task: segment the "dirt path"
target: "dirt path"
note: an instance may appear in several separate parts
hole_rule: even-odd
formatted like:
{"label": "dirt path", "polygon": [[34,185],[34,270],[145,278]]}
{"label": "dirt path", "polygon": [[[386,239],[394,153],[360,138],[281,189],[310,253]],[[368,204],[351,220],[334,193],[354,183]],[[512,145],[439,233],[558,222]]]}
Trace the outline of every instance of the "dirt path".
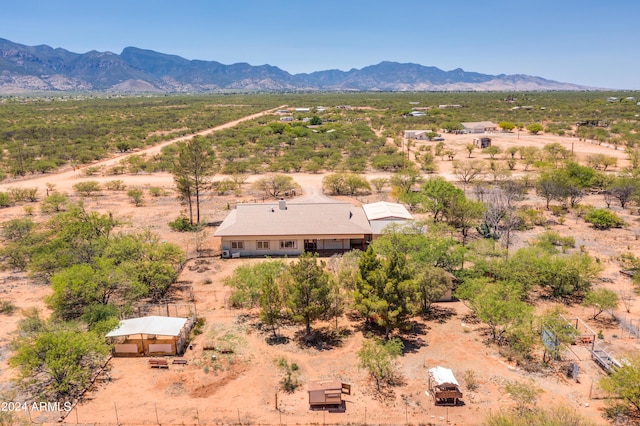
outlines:
{"label": "dirt path", "polygon": [[[286,107],[286,105],[282,105],[275,108],[249,115],[227,123],[192,134],[175,138],[144,149],[118,155],[109,158],[86,166],[84,167],[106,167],[113,166],[125,159],[134,155],[145,155],[152,156],[159,153],[163,147],[167,146],[174,143],[189,140],[197,136],[206,136],[215,132],[233,127],[245,121],[249,121],[268,114],[272,113],[277,110]],[[48,183],[55,183],[58,187],[63,186],[65,182],[70,182],[82,175],[82,168],[75,170],[71,170],[39,175],[33,175],[26,178],[11,182],[5,182],[0,184],[0,190],[12,187],[39,187],[44,186]]]}

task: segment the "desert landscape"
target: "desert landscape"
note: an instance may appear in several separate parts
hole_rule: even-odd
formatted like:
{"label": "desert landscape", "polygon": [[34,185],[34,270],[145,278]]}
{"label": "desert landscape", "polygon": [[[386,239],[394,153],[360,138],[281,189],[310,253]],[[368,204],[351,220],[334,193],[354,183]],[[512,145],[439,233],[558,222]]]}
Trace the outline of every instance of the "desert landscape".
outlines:
{"label": "desert landscape", "polygon": [[[272,425],[348,424],[395,425],[476,425],[489,414],[513,408],[514,403],[503,387],[510,381],[529,381],[541,391],[536,405],[546,407],[561,405],[573,408],[596,424],[610,424],[603,416],[605,395],[597,383],[606,373],[593,361],[587,347],[575,344],[562,354],[564,359],[543,372],[528,373],[503,357],[496,346],[487,343],[486,326],[474,319],[468,306],[462,301],[436,303],[430,317],[413,317],[411,329],[397,333],[405,342],[404,355],[397,360],[403,382],[381,395],[365,370],[358,367],[357,352],[367,334],[362,320],[344,314],[337,322],[314,322],[313,329],[333,338],[314,345],[305,345],[300,338],[301,324],[286,323],[279,331],[285,339],[275,344],[268,342],[270,331],[261,324],[257,311],[234,309],[229,304],[230,289],[223,282],[238,266],[258,262],[265,259],[220,259],[220,242],[213,237],[215,226],[205,228],[203,245],[199,251],[193,234],[171,231],[167,222],[185,210],[177,197],[172,173],[117,175],[128,188],[162,187],[166,192],[162,197],[146,197],[142,206],[134,206],[125,191],[102,191],[83,200],[87,209],[104,213],[111,212],[126,223],[121,231],[150,230],[166,241],[181,246],[188,258],[172,297],[175,302],[194,303],[203,322],[202,333],[194,337],[183,357],[187,364],[170,364],[168,369],[149,369],[148,358],[111,358],[81,400],[68,412],[28,412],[19,415],[40,424],[125,425],[211,425],[215,424]],[[544,200],[531,191],[524,203],[543,211],[548,224],[515,234],[513,251],[547,228],[575,239],[575,244],[599,260],[604,269],[595,285],[623,293],[634,293],[630,278],[622,274],[616,257],[623,253],[640,253],[640,230],[637,213],[611,206],[624,220],[627,226],[600,232],[570,211],[560,224],[544,206]],[[13,315],[0,315],[0,383],[6,392],[15,373],[7,364],[12,337],[24,309],[35,307],[47,314],[45,299],[51,288],[33,282],[26,273],[1,272],[2,298],[10,299],[18,309]],[[603,153],[618,158],[614,171],[627,166],[626,154],[615,147],[562,136],[498,132],[488,135],[503,151],[511,146],[560,144],[583,160],[589,154]],[[591,321],[592,309],[574,303],[565,307],[570,317],[580,318],[601,335],[597,342],[617,357],[640,350],[640,341],[607,313]],[[337,379],[352,386],[343,412],[309,410],[307,388],[309,381]],[[49,184],[74,199],[73,185],[83,180],[107,182],[115,178],[104,174],[85,176],[80,168],[0,184],[0,189],[15,187],[38,187],[43,194]],[[437,366],[451,368],[461,385],[463,404],[455,407],[435,406],[428,392],[428,369]],[[202,204],[206,224],[218,224],[236,203],[257,200],[248,188],[259,176],[249,176],[240,195],[207,194]],[[295,199],[322,196],[323,173],[290,173],[302,189]],[[283,392],[278,385],[284,374],[277,361],[283,358],[297,365],[300,385],[293,393]],[[460,158],[467,158],[465,148],[477,134],[442,134],[447,147],[454,149]],[[381,200],[395,201],[388,190],[354,197],[338,196],[332,198],[360,205]],[[640,319],[640,304],[630,299],[627,311],[621,303],[614,314],[637,324]],[[437,158],[437,175],[457,182],[452,161]],[[23,204],[0,210],[2,221],[25,216]],[[602,194],[590,194],[581,202],[603,208]],[[577,381],[567,376],[565,367],[571,363],[578,366]],[[131,153],[121,155],[91,166],[112,165]],[[209,349],[222,341],[230,348],[224,353]],[[366,172],[367,179],[389,176],[383,172]],[[435,144],[430,141],[417,141],[414,153],[421,144]],[[415,218],[428,220],[427,214],[415,213]],[[514,177],[532,172],[516,169]],[[159,151],[158,145],[145,151],[150,154]],[[478,150],[471,158],[486,158]],[[537,313],[550,306],[536,305]],[[37,211],[35,219],[44,219]],[[237,125],[236,121],[220,128]]]}

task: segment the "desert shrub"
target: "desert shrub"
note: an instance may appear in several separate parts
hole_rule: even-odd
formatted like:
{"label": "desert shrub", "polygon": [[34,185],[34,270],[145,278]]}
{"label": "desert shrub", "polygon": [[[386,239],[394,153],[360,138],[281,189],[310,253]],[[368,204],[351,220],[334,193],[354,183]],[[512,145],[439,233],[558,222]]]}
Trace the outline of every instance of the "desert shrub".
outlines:
{"label": "desert shrub", "polygon": [[619,228],[623,226],[624,222],[618,215],[611,211],[607,209],[594,209],[586,214],[584,217],[585,221],[592,224],[594,228],[604,230],[612,228]]}
{"label": "desert shrub", "polygon": [[95,181],[82,181],[84,182],[79,182],[73,185],[74,190],[80,194],[86,196],[90,196],[93,192],[97,192],[101,190],[101,186],[99,182]]}
{"label": "desert shrub", "polygon": [[466,389],[470,391],[475,391],[479,386],[478,380],[475,371],[468,369],[470,370],[466,370],[463,374],[463,379],[465,383]]}
{"label": "desert shrub", "polygon": [[126,186],[124,182],[124,181],[117,179],[116,180],[112,180],[104,183],[105,188],[108,190],[117,191],[121,191],[125,190]]}
{"label": "desert shrub", "polygon": [[578,412],[571,408],[563,406],[559,406],[548,409],[537,409],[530,411],[523,412],[507,411],[500,411],[496,413],[491,413],[487,416],[482,424],[486,426],[565,426],[569,425],[590,426],[595,425],[595,423],[584,417]]}
{"label": "desert shrub", "polygon": [[136,188],[128,191],[127,194],[132,200],[133,204],[137,207],[142,206],[143,204],[143,193],[142,189]]}
{"label": "desert shrub", "polygon": [[299,366],[295,363],[288,364],[290,363],[284,358],[280,358],[277,362],[278,366],[283,373],[283,377],[280,381],[280,386],[282,390],[288,393],[292,393],[300,386],[300,382],[298,376]]}
{"label": "desert shrub", "polygon": [[569,248],[575,248],[575,238],[571,236],[564,237],[560,236],[558,232],[552,231],[546,231],[539,235],[536,239],[536,244],[546,248],[550,248],[556,246],[562,247],[563,251]]}
{"label": "desert shrub", "polygon": [[150,187],[149,189],[149,193],[154,197],[158,197],[166,195],[166,191],[162,188],[160,187]]}
{"label": "desert shrub", "polygon": [[5,314],[9,315],[13,313],[14,312],[16,308],[14,304],[11,301],[5,300],[1,301],[0,302],[0,314]]}
{"label": "desert shrub", "polygon": [[517,210],[516,214],[520,219],[521,227],[524,229],[529,229],[535,226],[542,226],[545,224],[546,220],[543,212],[539,210],[531,208]]}
{"label": "desert shrub", "polygon": [[7,207],[11,206],[11,197],[5,192],[0,192],[0,207]]}
{"label": "desert shrub", "polygon": [[191,232],[196,230],[197,226],[189,222],[189,219],[183,216],[181,216],[168,223],[169,226],[172,230],[180,232]]}

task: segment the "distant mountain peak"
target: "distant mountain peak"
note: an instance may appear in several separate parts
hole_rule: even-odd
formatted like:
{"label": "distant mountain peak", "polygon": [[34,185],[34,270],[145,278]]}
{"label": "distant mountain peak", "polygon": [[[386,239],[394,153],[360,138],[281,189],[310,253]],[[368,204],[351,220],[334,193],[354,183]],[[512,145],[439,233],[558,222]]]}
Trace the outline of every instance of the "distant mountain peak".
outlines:
{"label": "distant mountain peak", "polygon": [[47,45],[29,46],[19,44],[0,38],[0,93],[14,93],[34,91],[88,91],[147,92],[169,93],[174,92],[208,92],[229,89],[237,90],[278,91],[306,90],[311,91],[369,91],[373,90],[392,91],[475,91],[588,90],[592,88],[525,75],[490,75],[467,71],[459,68],[449,71],[413,63],[401,63],[385,61],[359,69],[353,68],[348,71],[334,69],[293,75],[271,64],[253,66],[245,62],[225,65],[215,61],[189,60],[178,56],[130,46],[123,49],[120,54],[92,50],[83,54],[74,53],[61,48],[54,49]]}

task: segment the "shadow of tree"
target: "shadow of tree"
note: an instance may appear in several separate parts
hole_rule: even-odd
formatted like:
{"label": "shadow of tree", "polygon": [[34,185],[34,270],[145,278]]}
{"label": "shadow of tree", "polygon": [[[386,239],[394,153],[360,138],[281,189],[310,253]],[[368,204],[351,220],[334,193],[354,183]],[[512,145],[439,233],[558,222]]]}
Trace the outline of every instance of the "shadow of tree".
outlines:
{"label": "shadow of tree", "polygon": [[313,329],[310,336],[306,336],[305,330],[303,329],[296,331],[294,335],[294,340],[297,341],[300,346],[307,347],[312,347],[318,350],[329,350],[342,346],[345,340],[353,334],[352,328],[344,327],[340,327],[337,329],[333,327],[320,327],[322,328]]}

